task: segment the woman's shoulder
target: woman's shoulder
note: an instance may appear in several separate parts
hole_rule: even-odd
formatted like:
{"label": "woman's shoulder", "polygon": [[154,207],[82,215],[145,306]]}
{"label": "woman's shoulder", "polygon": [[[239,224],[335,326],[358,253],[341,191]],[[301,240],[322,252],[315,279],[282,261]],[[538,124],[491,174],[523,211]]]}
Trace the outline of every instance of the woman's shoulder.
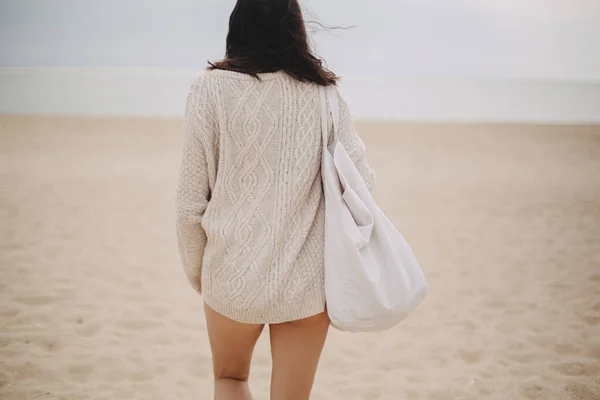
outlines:
{"label": "woman's shoulder", "polygon": [[196,75],[192,82],[190,91],[194,92],[201,91],[208,91],[215,90],[218,86],[218,82],[224,80],[251,80],[255,78],[250,75],[232,71],[216,69],[205,69]]}
{"label": "woman's shoulder", "polygon": [[191,86],[193,88],[200,88],[204,86],[212,80],[212,75],[210,70],[204,70],[197,74],[193,80]]}
{"label": "woman's shoulder", "polygon": [[194,96],[207,96],[211,97],[214,92],[218,87],[213,71],[208,70],[204,70],[197,74],[192,80],[189,88],[188,95]]}

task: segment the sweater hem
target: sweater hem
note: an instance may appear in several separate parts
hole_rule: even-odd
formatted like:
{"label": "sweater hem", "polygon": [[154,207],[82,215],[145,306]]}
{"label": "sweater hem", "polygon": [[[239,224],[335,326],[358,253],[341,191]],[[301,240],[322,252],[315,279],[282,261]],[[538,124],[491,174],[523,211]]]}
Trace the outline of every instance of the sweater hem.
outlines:
{"label": "sweater hem", "polygon": [[265,309],[243,309],[232,306],[224,301],[217,301],[203,294],[204,301],[211,309],[224,316],[237,322],[248,324],[275,324],[293,321],[308,318],[319,314],[325,312],[325,299],[324,295],[316,298],[308,300],[300,304],[295,303],[282,305]]}

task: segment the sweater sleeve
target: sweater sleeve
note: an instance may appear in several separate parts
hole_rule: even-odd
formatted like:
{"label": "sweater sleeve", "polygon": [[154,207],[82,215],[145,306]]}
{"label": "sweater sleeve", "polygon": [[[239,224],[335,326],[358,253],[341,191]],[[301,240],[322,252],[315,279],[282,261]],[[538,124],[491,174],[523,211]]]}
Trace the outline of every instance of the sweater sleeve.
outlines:
{"label": "sweater sleeve", "polygon": [[350,111],[347,104],[337,89],[339,102],[339,119],[338,138],[346,150],[353,161],[365,182],[369,190],[372,191],[375,183],[375,175],[373,171],[367,163],[366,150],[364,143],[358,135],[355,128]]}
{"label": "sweater sleeve", "polygon": [[191,285],[197,292],[201,293],[201,277],[202,261],[207,240],[207,236],[202,227],[202,219],[210,198],[210,194],[206,148],[205,144],[212,136],[212,126],[207,93],[206,78],[200,77],[192,85],[187,100],[184,120],[183,145],[181,164],[178,185],[176,191],[176,225],[178,245],[184,271]]}

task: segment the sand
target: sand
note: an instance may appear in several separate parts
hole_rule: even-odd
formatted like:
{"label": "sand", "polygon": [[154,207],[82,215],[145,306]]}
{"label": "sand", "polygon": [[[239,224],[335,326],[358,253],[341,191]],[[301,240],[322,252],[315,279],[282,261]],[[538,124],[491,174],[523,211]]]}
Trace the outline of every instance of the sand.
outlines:
{"label": "sand", "polygon": [[[313,399],[376,400],[547,399],[600,399],[600,127],[575,126],[358,124],[379,179],[374,196],[411,243],[430,283],[430,296],[410,318],[391,331],[377,334],[350,334],[331,331],[313,392]],[[0,116],[0,398],[53,400],[176,399],[210,399],[212,395],[211,365],[201,300],[189,287],[181,270],[175,242],[172,201],[178,166],[181,121],[173,120],[114,120]],[[267,335],[263,335],[256,351],[251,380],[256,399],[267,399],[270,364]]]}

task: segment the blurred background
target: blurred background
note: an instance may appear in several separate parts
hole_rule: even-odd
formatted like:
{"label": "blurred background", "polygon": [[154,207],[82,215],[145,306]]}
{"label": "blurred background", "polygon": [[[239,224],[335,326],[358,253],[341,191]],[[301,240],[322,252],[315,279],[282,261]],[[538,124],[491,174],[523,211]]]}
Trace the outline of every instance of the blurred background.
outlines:
{"label": "blurred background", "polygon": [[[450,399],[600,399],[600,2],[596,0],[458,0],[301,1],[317,53],[343,79],[341,85],[377,176],[376,200],[412,245],[432,288],[428,299],[408,320],[389,332],[373,335],[331,333],[315,385],[314,399]],[[211,361],[200,298],[189,288],[180,267],[174,235],[173,196],[179,163],[182,116],[189,85],[211,60],[222,58],[232,0],[87,0],[0,0],[0,397],[8,399],[115,399],[212,398]],[[267,398],[270,367],[267,338],[262,338],[256,351],[251,382],[258,398]],[[322,30],[321,24],[353,28]]]}
{"label": "blurred background", "polygon": [[[322,22],[328,26],[357,26],[353,29],[323,32],[313,35],[317,51],[334,71],[343,76],[348,99],[358,117],[391,120],[543,121],[596,122],[600,119],[600,44],[600,5],[597,0],[520,1],[458,0],[449,3],[436,0],[362,1],[356,0],[320,2],[303,1],[309,20]],[[223,57],[228,18],[235,2],[219,0],[183,1],[78,1],[2,0],[0,49],[1,85],[0,112],[95,115],[180,116],[189,81],[205,67],[207,61]],[[374,95],[386,100],[378,102],[369,101]],[[312,23],[308,29],[318,31],[320,25]]]}

